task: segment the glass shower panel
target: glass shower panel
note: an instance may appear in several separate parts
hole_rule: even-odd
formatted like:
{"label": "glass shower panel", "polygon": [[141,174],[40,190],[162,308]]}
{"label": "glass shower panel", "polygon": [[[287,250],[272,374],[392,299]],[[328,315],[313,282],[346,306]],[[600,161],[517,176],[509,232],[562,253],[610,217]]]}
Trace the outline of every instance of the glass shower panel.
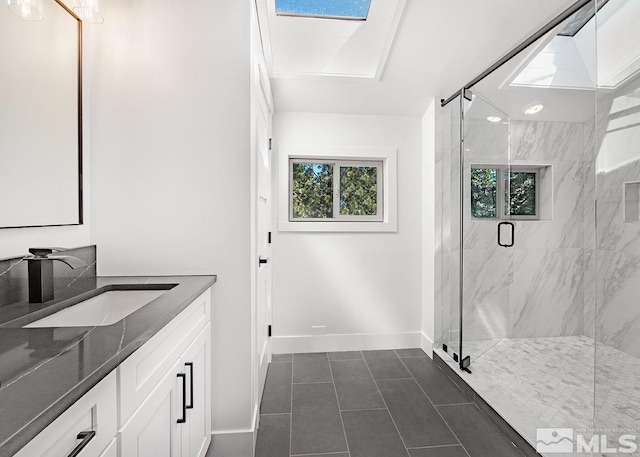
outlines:
{"label": "glass shower panel", "polygon": [[436,188],[439,194],[435,201],[436,218],[438,222],[436,226],[436,303],[441,303],[440,324],[435,326],[441,330],[438,341],[446,347],[448,355],[458,359],[460,352],[460,263],[460,225],[459,221],[460,203],[460,103],[459,96],[441,109],[437,120],[438,130],[435,164]]}
{"label": "glass shower panel", "polygon": [[463,191],[462,206],[463,253],[462,258],[463,270],[463,336],[462,351],[463,367],[472,362],[505,337],[507,333],[510,274],[513,250],[505,248],[513,244],[512,226],[505,208],[509,204],[510,185],[509,135],[510,125],[509,116],[485,100],[478,94],[467,89],[465,93],[463,140],[463,154],[462,183]]}
{"label": "glass shower panel", "polygon": [[597,22],[598,63],[597,68],[598,96],[597,140],[595,144],[597,181],[596,248],[595,253],[597,267],[595,313],[589,316],[595,329],[596,355],[595,432],[606,439],[609,447],[624,455],[640,455],[640,380],[640,305],[640,179],[640,42],[640,1],[609,0],[598,13]]}
{"label": "glass shower panel", "polygon": [[[462,354],[473,374],[463,373],[465,381],[535,447],[540,430],[581,430],[588,439],[594,416],[594,331],[596,270],[595,265],[595,153],[596,71],[594,2],[585,2],[581,11],[555,27],[469,89],[473,94],[464,111],[464,137],[463,262]],[[640,191],[640,179],[637,187],[630,184],[628,202],[634,202],[633,189]],[[627,212],[628,219],[640,213],[640,208]]]}

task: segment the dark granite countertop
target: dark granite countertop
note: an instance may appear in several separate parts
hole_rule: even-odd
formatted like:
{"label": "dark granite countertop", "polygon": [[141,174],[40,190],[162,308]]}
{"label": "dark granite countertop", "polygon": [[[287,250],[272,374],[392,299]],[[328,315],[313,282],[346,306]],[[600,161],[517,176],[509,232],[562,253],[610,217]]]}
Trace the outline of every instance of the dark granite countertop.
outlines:
{"label": "dark granite countertop", "polygon": [[[53,300],[43,305],[33,305],[24,301],[0,307],[0,456],[11,456],[21,448],[175,317],[195,299],[216,282],[216,276],[169,276],[163,277],[102,277],[80,278]],[[173,286],[161,296],[113,325],[95,327],[21,328],[26,324],[54,312],[63,305],[62,301],[91,296],[98,289],[121,285],[132,288],[142,284],[157,288]]]}

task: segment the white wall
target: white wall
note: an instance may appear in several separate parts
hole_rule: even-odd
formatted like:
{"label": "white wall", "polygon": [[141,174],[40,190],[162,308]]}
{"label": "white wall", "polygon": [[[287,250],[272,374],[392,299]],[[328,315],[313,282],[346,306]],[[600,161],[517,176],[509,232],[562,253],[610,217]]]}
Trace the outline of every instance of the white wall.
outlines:
{"label": "white wall", "polygon": [[[398,150],[398,231],[391,233],[356,233],[274,232],[273,241],[274,272],[273,315],[274,352],[359,349],[398,345],[420,345],[421,311],[421,122],[418,118],[283,112],[274,117],[274,152],[273,163],[277,163],[279,146],[311,145],[320,146],[393,148]],[[326,325],[328,337],[310,337],[311,326]],[[274,202],[277,198],[279,175],[273,179]],[[356,336],[360,334],[376,334],[375,338]],[[279,219],[275,212],[273,220]]]}
{"label": "white wall", "polygon": [[178,3],[167,0],[111,0],[103,4],[104,24],[94,30],[92,53],[92,190],[92,237],[100,252],[99,275],[151,275],[218,274],[218,281],[213,290],[212,329],[213,387],[213,432],[245,431],[251,428],[250,241],[249,88],[249,34],[250,2],[191,0]]}
{"label": "white wall", "polygon": [[0,231],[0,258],[5,258],[20,257],[28,254],[28,248],[33,247],[47,246],[60,247],[75,247],[84,246],[90,244],[89,231],[89,227],[86,222],[85,225],[76,226],[54,227],[42,227],[11,229],[4,229]]}

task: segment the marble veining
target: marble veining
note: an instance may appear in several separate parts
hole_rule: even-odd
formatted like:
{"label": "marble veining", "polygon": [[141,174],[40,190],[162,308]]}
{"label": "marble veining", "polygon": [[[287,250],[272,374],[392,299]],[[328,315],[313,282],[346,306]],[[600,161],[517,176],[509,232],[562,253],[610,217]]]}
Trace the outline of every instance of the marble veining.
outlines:
{"label": "marble veining", "polygon": [[[640,144],[640,89],[631,86],[614,93],[599,93],[597,123],[593,118],[584,123],[511,121],[507,134],[505,124],[490,125],[482,119],[465,119],[465,180],[469,181],[471,165],[503,165],[510,161],[514,164],[548,166],[552,176],[552,189],[540,193],[542,205],[551,205],[552,215],[537,221],[516,221],[516,246],[508,251],[496,246],[496,221],[471,219],[468,188],[460,201],[458,151],[447,160],[447,147],[440,161],[443,203],[441,239],[449,242],[439,263],[442,282],[435,295],[442,304],[442,339],[456,350],[460,329],[464,336],[463,356],[471,355],[473,375],[461,374],[484,398],[526,436],[535,438],[535,427],[571,427],[632,428],[640,432],[640,308],[638,304],[640,277],[640,222],[624,221],[624,182],[640,182],[640,157],[634,145]],[[463,228],[463,329],[457,328],[459,247],[458,238]],[[464,207],[462,227],[456,216],[460,203]],[[450,141],[456,132],[449,132]]]}
{"label": "marble veining", "polygon": [[[590,265],[588,247],[592,245],[585,237],[589,204],[585,189],[588,174],[593,171],[592,154],[585,153],[585,127],[579,123],[511,121],[509,130],[506,125],[477,121],[465,123],[465,160],[468,176],[471,164],[499,165],[506,164],[509,158],[516,164],[548,166],[551,177],[550,192],[541,192],[541,207],[546,209],[549,218],[535,221],[512,221],[515,225],[515,247],[507,250],[496,245],[497,220],[472,219],[470,213],[470,194],[466,191],[463,201],[464,209],[464,330],[469,338],[484,339],[582,335],[585,330],[584,307],[586,297],[593,297],[584,293],[586,268]],[[456,177],[452,172],[451,181],[456,182]]]}
{"label": "marble veining", "polygon": [[[455,369],[457,373],[515,429],[535,446],[537,427],[571,427],[575,429],[596,429],[605,430],[610,440],[616,440],[619,434],[613,430],[631,429],[640,435],[640,387],[637,376],[640,371],[640,359],[583,336],[532,338],[468,341],[463,342],[463,355],[472,354],[471,375]],[[455,367],[455,362],[438,348],[437,353],[446,361]]]}
{"label": "marble veining", "polygon": [[640,280],[640,222],[624,222],[624,182],[640,182],[640,157],[635,146],[640,140],[640,114],[637,109],[640,92],[636,83],[622,91],[608,94],[604,93],[599,97],[598,152],[596,171],[597,225],[595,250],[592,263],[595,267],[595,313],[586,316],[594,326],[597,340],[636,357],[640,357],[640,309],[637,305]]}
{"label": "marble veining", "polygon": [[[92,271],[85,270],[72,277],[60,278],[61,289],[56,288],[57,298],[44,304],[29,304],[26,299],[2,306],[0,316],[0,413],[0,455],[12,455],[34,437],[64,411],[183,310],[189,304],[216,281],[216,276],[142,277],[90,277]],[[37,328],[21,327],[34,318],[31,312],[48,313],[47,307],[54,309],[65,305],[65,299],[84,293],[89,294],[103,287],[131,285],[135,287],[141,284],[156,284],[162,288],[171,287],[166,293],[115,324],[95,327]]]}

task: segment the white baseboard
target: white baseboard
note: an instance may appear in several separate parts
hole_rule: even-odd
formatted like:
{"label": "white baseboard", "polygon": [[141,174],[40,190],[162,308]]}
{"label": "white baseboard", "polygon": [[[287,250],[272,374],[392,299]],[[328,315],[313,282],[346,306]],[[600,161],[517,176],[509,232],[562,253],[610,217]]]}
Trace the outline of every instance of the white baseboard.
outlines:
{"label": "white baseboard", "polygon": [[433,350],[434,344],[432,340],[426,335],[423,333],[421,333],[421,342],[420,346],[423,351],[431,358],[433,358]]}
{"label": "white baseboard", "polygon": [[274,354],[330,352],[361,350],[373,350],[396,349],[413,348],[422,347],[421,332],[407,332],[405,333],[381,334],[341,334],[290,336],[275,336],[271,338],[272,350]]}
{"label": "white baseboard", "polygon": [[229,435],[248,434],[252,434],[254,431],[250,429],[236,429],[232,430],[216,430],[211,432],[212,436],[225,435]]}

